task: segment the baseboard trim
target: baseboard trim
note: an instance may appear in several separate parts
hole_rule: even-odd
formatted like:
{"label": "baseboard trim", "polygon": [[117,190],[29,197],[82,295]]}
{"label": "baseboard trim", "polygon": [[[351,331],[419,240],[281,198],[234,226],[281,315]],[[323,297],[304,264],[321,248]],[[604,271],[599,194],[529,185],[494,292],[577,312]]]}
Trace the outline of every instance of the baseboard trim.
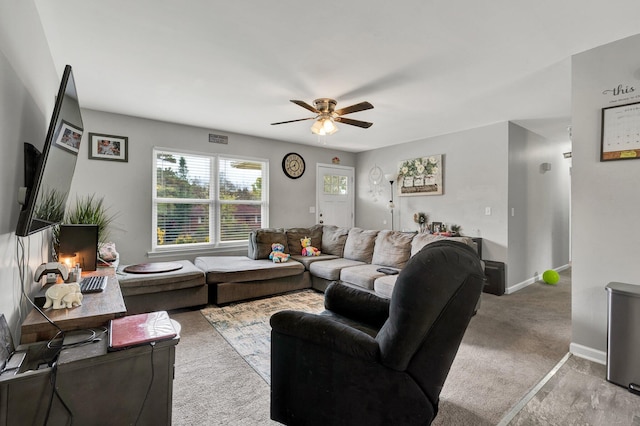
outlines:
{"label": "baseboard trim", "polygon": [[[505,290],[505,294],[511,294],[528,286],[542,280],[542,274],[538,274],[533,277],[521,282],[508,287]],[[552,268],[557,272],[561,272],[565,270],[570,268],[571,266],[570,264],[566,264],[561,266],[557,268]]]}
{"label": "baseboard trim", "polygon": [[597,350],[590,347],[571,342],[570,345],[570,352],[574,355],[588,360],[594,362],[604,365],[606,365],[607,352],[603,351]]}

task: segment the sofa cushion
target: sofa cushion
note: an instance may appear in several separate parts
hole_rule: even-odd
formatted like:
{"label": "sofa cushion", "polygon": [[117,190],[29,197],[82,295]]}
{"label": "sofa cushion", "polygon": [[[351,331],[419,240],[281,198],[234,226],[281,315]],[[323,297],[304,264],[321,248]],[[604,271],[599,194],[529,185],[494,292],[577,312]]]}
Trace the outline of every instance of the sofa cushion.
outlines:
{"label": "sofa cushion", "polygon": [[425,246],[436,241],[445,240],[449,240],[461,242],[470,246],[477,252],[477,247],[475,243],[471,237],[449,237],[438,235],[432,234],[420,233],[415,235],[412,241],[411,246],[411,256],[413,256],[421,250]]}
{"label": "sofa cushion", "polygon": [[383,230],[378,233],[376,239],[371,263],[400,269],[405,266],[411,255],[411,244],[413,237],[417,234],[397,231]]}
{"label": "sofa cushion", "polygon": [[311,263],[318,261],[322,261],[336,259],[338,258],[338,256],[321,253],[319,256],[304,256],[299,254],[297,255],[292,254],[290,258],[303,264],[308,271]]}
{"label": "sofa cushion", "polygon": [[363,265],[364,262],[342,258],[337,258],[337,259],[315,262],[311,263],[309,267],[311,274],[319,278],[322,278],[326,280],[333,281],[340,279],[340,271],[344,268],[354,266]]}
{"label": "sofa cushion", "polygon": [[371,263],[374,247],[376,237],[379,231],[377,230],[366,230],[359,228],[350,228],[344,248],[343,258],[347,259],[359,261],[366,263]]}
{"label": "sofa cushion", "polygon": [[321,250],[323,234],[323,225],[316,225],[308,228],[290,228],[285,230],[288,246],[288,252],[292,255],[301,255],[302,252],[301,239],[307,237],[311,238],[311,245]]}
{"label": "sofa cushion", "polygon": [[274,263],[273,261],[266,259],[253,260],[245,256],[210,256],[206,257],[197,257],[194,264],[206,273],[206,282],[210,284],[224,282],[241,282],[263,280],[292,276],[300,274],[305,271],[305,267],[300,263],[292,260],[282,263]]}
{"label": "sofa cushion", "polygon": [[122,270],[128,265],[119,265],[118,272],[117,278],[123,295],[125,296],[163,292],[201,286],[205,285],[205,276],[203,271],[187,260],[181,260],[173,262],[183,265],[180,269],[168,272],[142,274],[126,273]]}
{"label": "sofa cushion", "polygon": [[355,266],[344,268],[340,271],[340,281],[370,290],[374,290],[374,281],[378,278],[386,274],[376,271],[382,266],[378,265],[365,264],[363,265]]}
{"label": "sofa cushion", "polygon": [[342,257],[344,252],[344,248],[349,230],[349,228],[339,227],[332,225],[324,225],[323,230],[321,250],[322,253]]}
{"label": "sofa cushion", "polygon": [[249,236],[248,255],[249,259],[268,259],[270,252],[271,254],[272,249],[271,245],[274,243],[280,243],[285,247],[284,253],[290,253],[287,242],[287,238],[284,229],[280,228],[262,228],[251,232]]}
{"label": "sofa cushion", "polygon": [[375,279],[373,288],[377,295],[390,299],[393,291],[396,281],[398,275],[385,275]]}

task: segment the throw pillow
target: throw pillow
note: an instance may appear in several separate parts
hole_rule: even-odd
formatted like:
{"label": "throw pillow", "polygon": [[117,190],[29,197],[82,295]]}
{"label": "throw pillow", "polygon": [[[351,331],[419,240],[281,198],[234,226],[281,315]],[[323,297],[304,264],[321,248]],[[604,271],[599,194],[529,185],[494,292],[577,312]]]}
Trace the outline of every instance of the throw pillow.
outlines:
{"label": "throw pillow", "polygon": [[375,239],[379,231],[377,230],[366,230],[359,228],[350,228],[345,244],[343,257],[346,259],[361,261],[367,263],[371,263],[375,241]]}
{"label": "throw pillow", "polygon": [[302,248],[300,240],[306,237],[310,237],[314,246],[316,247],[320,247],[323,239],[323,225],[315,225],[308,228],[290,228],[285,231],[287,239],[288,247],[290,254],[300,255],[302,251]]}
{"label": "throw pillow", "polygon": [[320,246],[321,253],[342,257],[344,252],[344,248],[349,230],[349,228],[338,227],[334,225],[324,225],[322,233],[322,238]]}
{"label": "throw pillow", "polygon": [[275,243],[283,244],[285,253],[290,253],[288,248],[286,235],[284,229],[280,228],[263,228],[251,232],[249,239],[248,257],[255,260],[258,259],[268,259],[272,250],[271,245]]}
{"label": "throw pillow", "polygon": [[372,260],[373,264],[386,266],[401,269],[405,266],[411,255],[411,243],[415,234],[397,231],[385,230],[381,230],[376,237]]}

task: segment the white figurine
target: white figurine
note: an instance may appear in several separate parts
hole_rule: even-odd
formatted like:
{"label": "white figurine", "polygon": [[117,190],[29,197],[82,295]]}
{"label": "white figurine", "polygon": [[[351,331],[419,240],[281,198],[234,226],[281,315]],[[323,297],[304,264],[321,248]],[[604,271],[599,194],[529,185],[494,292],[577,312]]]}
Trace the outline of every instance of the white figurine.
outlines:
{"label": "white figurine", "polygon": [[70,308],[74,306],[80,306],[83,296],[80,290],[80,286],[77,282],[71,283],[57,284],[53,285],[46,291],[45,296],[46,300],[43,308],[47,308],[51,307],[54,309]]}

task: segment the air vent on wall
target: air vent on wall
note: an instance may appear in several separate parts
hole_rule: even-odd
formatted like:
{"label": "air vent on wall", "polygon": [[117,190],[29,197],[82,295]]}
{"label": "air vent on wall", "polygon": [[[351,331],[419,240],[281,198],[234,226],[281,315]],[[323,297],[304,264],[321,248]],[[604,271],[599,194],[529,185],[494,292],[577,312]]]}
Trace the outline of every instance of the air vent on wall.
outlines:
{"label": "air vent on wall", "polygon": [[209,134],[209,142],[211,143],[224,144],[228,144],[228,136],[223,135],[211,134],[213,133]]}

